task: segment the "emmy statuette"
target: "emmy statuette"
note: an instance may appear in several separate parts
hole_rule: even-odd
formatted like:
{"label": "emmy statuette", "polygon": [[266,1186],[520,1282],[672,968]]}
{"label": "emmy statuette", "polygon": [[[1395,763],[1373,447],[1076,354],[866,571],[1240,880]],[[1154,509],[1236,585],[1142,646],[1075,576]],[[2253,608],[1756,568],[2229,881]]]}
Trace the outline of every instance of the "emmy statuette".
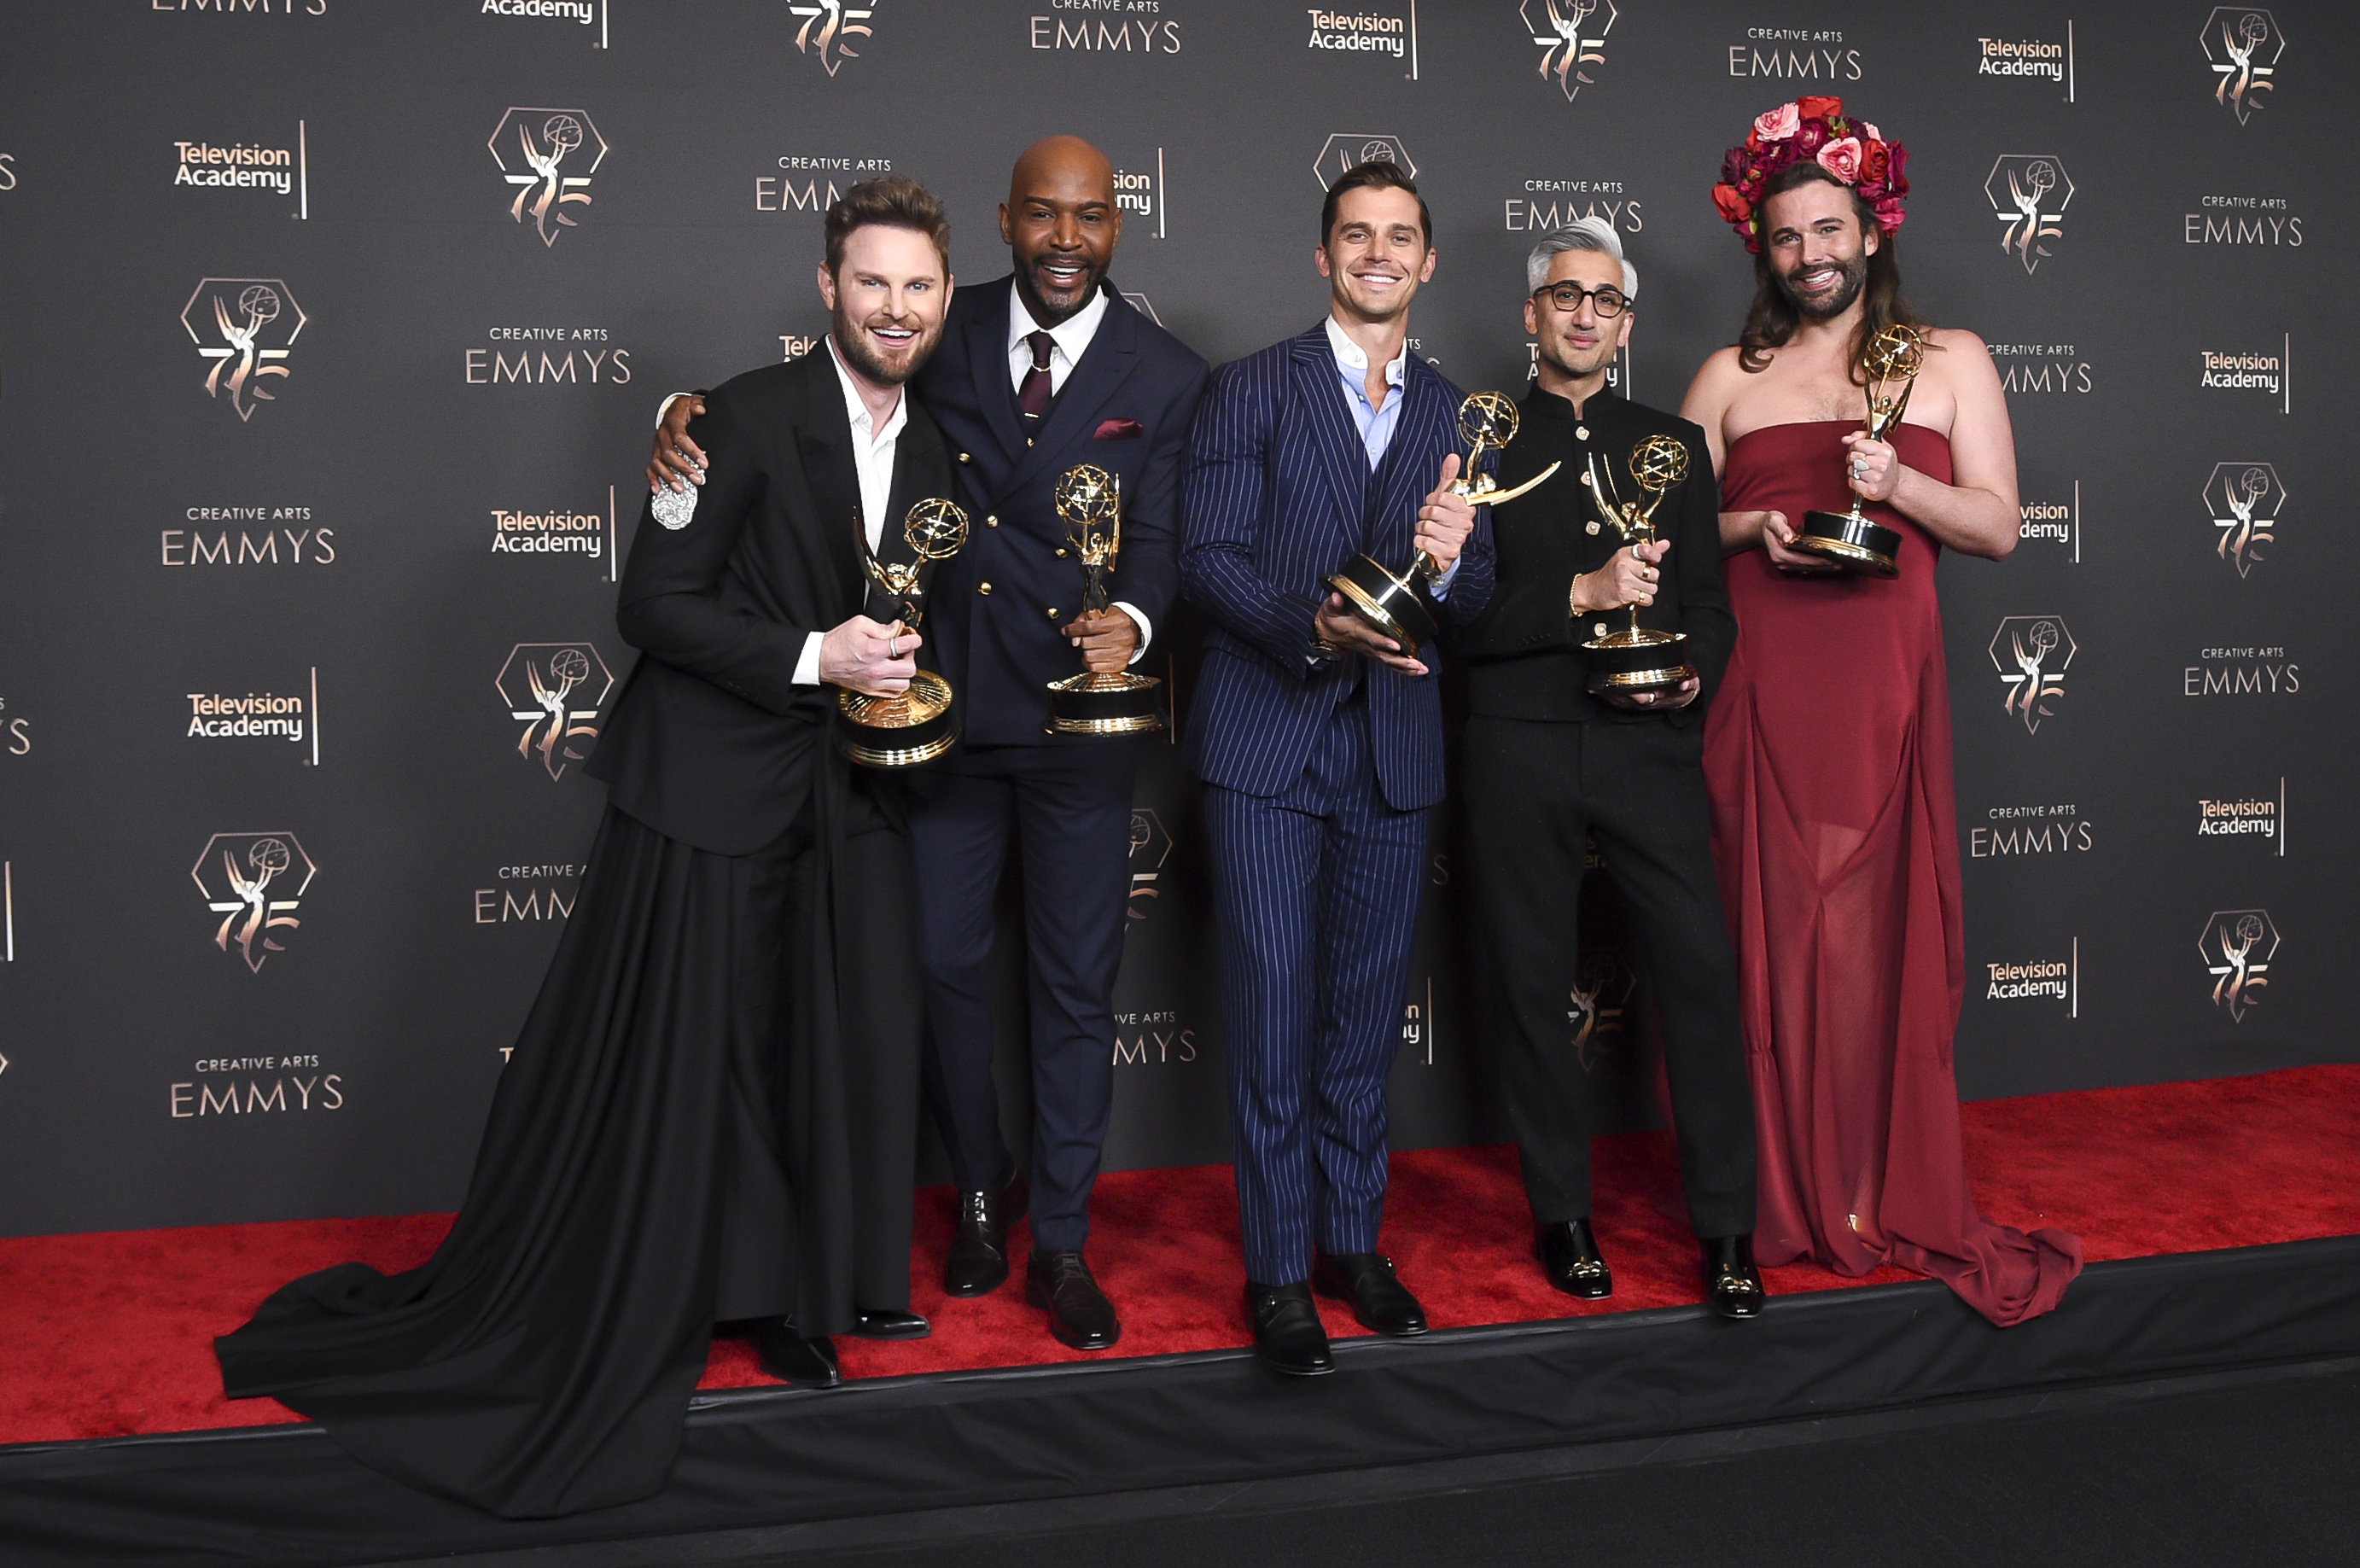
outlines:
{"label": "emmy statuette", "polygon": [[[1105,578],[1115,567],[1120,543],[1120,478],[1092,464],[1068,468],[1055,486],[1053,499],[1071,548],[1079,558],[1085,580],[1084,619],[1107,614],[1111,609]],[[1131,673],[1087,671],[1050,683],[1053,729],[1060,734],[1142,734],[1163,729],[1155,690],[1161,680]]]}
{"label": "emmy statuette", "polygon": [[[950,684],[934,671],[920,668],[903,693],[883,696],[838,688],[836,743],[840,752],[857,764],[882,768],[910,767],[932,761],[949,750],[958,738],[959,725]],[[903,535],[914,559],[889,564],[878,560],[856,518],[856,535],[871,588],[863,610],[870,619],[915,630],[923,620],[928,583],[934,565],[956,554],[967,543],[969,522],[962,509],[946,499],[924,499],[906,514]]]}
{"label": "emmy statuette", "polygon": [[[1638,604],[1632,604],[1628,628],[1583,642],[1590,674],[1586,690],[1598,700],[1626,708],[1670,707],[1682,684],[1697,676],[1685,659],[1686,634],[1641,627]],[[1594,457],[1582,477],[1603,520],[1616,529],[1627,544],[1648,544],[1657,537],[1653,519],[1666,494],[1684,482],[1690,468],[1686,446],[1668,435],[1654,434],[1638,445],[1628,461],[1633,477],[1648,499],[1644,504],[1621,500],[1613,484],[1611,465],[1601,485]]]}
{"label": "emmy statuette", "polygon": [[[1787,548],[1821,557],[1853,573],[1870,573],[1887,577],[1898,576],[1899,532],[1869,521],[1863,513],[1863,498],[1855,493],[1849,512],[1806,511],[1800,531]],[[1925,347],[1922,334],[1912,327],[1896,325],[1884,328],[1869,345],[1864,359],[1868,409],[1864,428],[1871,438],[1882,442],[1901,421],[1923,363]]]}
{"label": "emmy statuette", "polygon": [[[1345,599],[1354,617],[1399,644],[1402,653],[1414,658],[1438,629],[1429,599],[1430,587],[1440,578],[1440,570],[1422,550],[1403,571],[1394,572],[1366,554],[1359,555],[1328,581]],[[1470,448],[1459,479],[1451,486],[1455,493],[1478,505],[1498,506],[1520,497],[1549,478],[1562,464],[1555,461],[1537,477],[1512,488],[1502,488],[1492,474],[1477,472],[1486,451],[1503,450],[1520,430],[1520,415],[1513,402],[1497,391],[1481,391],[1468,396],[1459,414],[1459,433]]]}

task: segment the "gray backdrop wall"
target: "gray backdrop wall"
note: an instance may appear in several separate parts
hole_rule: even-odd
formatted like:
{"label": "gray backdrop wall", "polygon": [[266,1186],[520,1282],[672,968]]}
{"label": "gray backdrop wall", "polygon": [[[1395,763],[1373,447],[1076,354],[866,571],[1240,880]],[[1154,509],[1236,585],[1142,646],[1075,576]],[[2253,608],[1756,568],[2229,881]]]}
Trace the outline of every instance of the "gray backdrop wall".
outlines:
{"label": "gray backdrop wall", "polygon": [[[1666,406],[1741,318],[1750,273],[1706,193],[1752,115],[1801,93],[1835,93],[1914,154],[1902,260],[1920,307],[1991,342],[2008,383],[2023,476],[2023,543],[2008,561],[1943,565],[1972,981],[1956,1057],[1968,1096],[2209,1076],[2351,1057],[2355,543],[2334,490],[2355,334],[2337,93],[2357,63],[2348,6],[2165,4],[1849,6],[1808,0],[1380,0],[1346,11],[1239,0],[94,0],[7,9],[0,127],[0,1232],[23,1233],[449,1208],[460,1194],[488,1094],[574,896],[601,794],[579,768],[629,657],[611,618],[656,397],[807,348],[825,325],[810,280],[829,192],[887,169],[923,180],[949,202],[963,281],[1003,274],[993,214],[1015,152],[1053,130],[1094,139],[1121,171],[1120,288],[1215,362],[1303,329],[1325,308],[1310,259],[1323,178],[1380,151],[1411,165],[1436,211],[1440,269],[1414,313],[1416,348],[1469,388],[1524,386],[1521,256],[1543,230],[1593,211],[1623,231],[1644,280],[1629,387]],[[1225,1151],[1220,1036],[1190,791],[1164,745],[1141,780],[1112,1166],[1218,1160]],[[1461,989],[1446,827],[1393,1087],[1403,1145],[1493,1137]],[[1627,1120],[1644,1120],[1644,1016],[1601,902],[1592,951],[1568,963],[1568,1038]],[[2034,246],[2006,250],[2010,176],[2048,184]],[[2044,696],[2023,713],[2011,643],[2045,620]],[[1185,706],[1193,629],[1175,615],[1159,651]]]}

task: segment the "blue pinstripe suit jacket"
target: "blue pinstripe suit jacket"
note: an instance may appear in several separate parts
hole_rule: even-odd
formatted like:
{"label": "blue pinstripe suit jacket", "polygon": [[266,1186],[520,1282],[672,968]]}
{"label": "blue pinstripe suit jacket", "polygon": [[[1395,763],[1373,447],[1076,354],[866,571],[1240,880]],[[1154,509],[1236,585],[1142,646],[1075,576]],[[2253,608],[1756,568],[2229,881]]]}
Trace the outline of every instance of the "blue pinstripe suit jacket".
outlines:
{"label": "blue pinstripe suit jacket", "polygon": [[[1328,592],[1325,579],[1362,552],[1396,569],[1412,557],[1416,511],[1457,444],[1460,390],[1413,353],[1406,361],[1400,422],[1374,475],[1349,410],[1324,325],[1217,369],[1197,411],[1183,486],[1182,586],[1212,621],[1191,716],[1187,748],[1199,778],[1251,795],[1275,796],[1296,782],[1335,707],[1350,689],[1355,663],[1366,680],[1378,783],[1388,804],[1401,811],[1434,805],[1446,794],[1437,649],[1424,651],[1428,675],[1412,678],[1367,660],[1317,673],[1306,663],[1315,611]],[[1492,590],[1495,566],[1488,509],[1480,509],[1441,611],[1445,629],[1466,624],[1483,609]]]}

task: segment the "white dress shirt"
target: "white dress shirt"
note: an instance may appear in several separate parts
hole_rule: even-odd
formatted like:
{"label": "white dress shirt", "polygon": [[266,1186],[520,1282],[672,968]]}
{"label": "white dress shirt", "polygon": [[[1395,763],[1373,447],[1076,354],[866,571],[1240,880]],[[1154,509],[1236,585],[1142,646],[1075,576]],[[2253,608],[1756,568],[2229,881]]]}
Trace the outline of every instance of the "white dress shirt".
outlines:
{"label": "white dress shirt", "polygon": [[[880,429],[830,336],[826,345],[846,400],[859,494],[860,518],[870,551],[876,551],[886,525],[898,440],[908,421],[908,400],[897,393],[893,409]],[[820,685],[818,668],[824,632],[810,633],[792,678],[799,685]],[[823,520],[823,526],[835,526],[835,520]]]}
{"label": "white dress shirt", "polygon": [[[1104,319],[1110,300],[1103,288],[1095,291],[1087,305],[1055,327],[1042,328],[1031,314],[1021,292],[1011,282],[1008,353],[1012,389],[1020,389],[1033,363],[1032,346],[1027,340],[1033,332],[1047,331],[1053,341],[1048,358],[1052,397],[1061,390]],[[1145,653],[1153,631],[1149,619],[1134,604],[1114,600],[1111,605],[1133,620],[1141,636],[1131,663],[1136,663]]]}

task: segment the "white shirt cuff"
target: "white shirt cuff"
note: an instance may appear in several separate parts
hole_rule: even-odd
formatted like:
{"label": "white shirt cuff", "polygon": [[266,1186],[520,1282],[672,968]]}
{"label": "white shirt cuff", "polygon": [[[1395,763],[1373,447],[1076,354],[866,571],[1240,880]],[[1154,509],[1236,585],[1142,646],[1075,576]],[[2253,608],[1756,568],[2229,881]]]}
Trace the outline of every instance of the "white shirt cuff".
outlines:
{"label": "white shirt cuff", "polygon": [[809,633],[792,676],[792,683],[801,685],[816,685],[820,684],[819,669],[820,652],[825,634],[816,631]]}
{"label": "white shirt cuff", "polygon": [[1447,598],[1449,587],[1459,569],[1462,557],[1455,557],[1438,579],[1434,582],[1430,591],[1437,599]]}
{"label": "white shirt cuff", "polygon": [[1139,631],[1139,643],[1128,663],[1136,664],[1145,655],[1153,634],[1153,625],[1149,618],[1135,606],[1124,601],[1113,601],[1110,607],[1121,611],[1133,620]]}
{"label": "white shirt cuff", "polygon": [[683,398],[695,395],[688,392],[673,392],[665,396],[660,403],[655,422],[657,428],[661,429],[672,403]]}

